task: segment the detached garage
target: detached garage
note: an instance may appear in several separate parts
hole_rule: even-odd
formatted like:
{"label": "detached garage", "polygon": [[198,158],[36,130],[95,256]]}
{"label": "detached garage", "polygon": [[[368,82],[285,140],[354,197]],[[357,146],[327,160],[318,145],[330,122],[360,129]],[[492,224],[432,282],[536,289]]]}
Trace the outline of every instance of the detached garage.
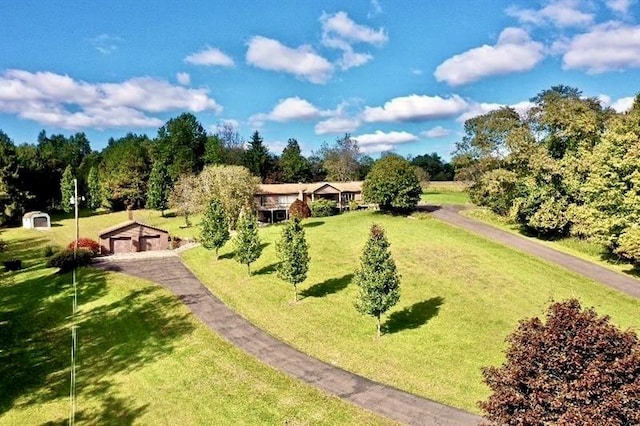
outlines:
{"label": "detached garage", "polygon": [[169,235],[167,231],[135,221],[128,221],[102,231],[99,235],[101,250],[102,255],[135,252],[165,250],[169,248]]}

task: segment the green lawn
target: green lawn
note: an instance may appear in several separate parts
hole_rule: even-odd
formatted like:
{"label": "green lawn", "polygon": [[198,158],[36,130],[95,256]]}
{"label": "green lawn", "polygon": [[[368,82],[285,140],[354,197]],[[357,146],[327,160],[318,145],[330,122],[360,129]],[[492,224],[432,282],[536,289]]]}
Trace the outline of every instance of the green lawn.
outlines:
{"label": "green lawn", "polygon": [[[263,229],[261,235],[266,245],[263,255],[252,267],[256,274],[249,278],[244,267],[231,258],[232,244],[227,244],[220,252],[222,259],[215,261],[211,252],[199,248],[183,253],[185,261],[216,295],[255,324],[303,351],[325,361],[371,378],[432,399],[477,412],[476,401],[487,396],[487,389],[481,382],[481,367],[500,363],[503,359],[504,339],[516,326],[519,319],[540,315],[551,301],[577,297],[587,306],[594,306],[600,314],[610,314],[614,322],[624,327],[640,328],[640,301],[623,295],[577,275],[448,225],[421,213],[420,219],[386,216],[365,210],[328,218],[306,220],[305,224],[312,262],[308,279],[300,286],[303,297],[299,303],[292,303],[292,287],[279,280],[275,273],[275,242],[282,227],[276,226]],[[380,339],[375,338],[375,320],[359,315],[353,307],[356,290],[350,281],[372,222],[380,222],[386,230],[402,278],[401,301],[385,319],[386,334]]]}
{"label": "green lawn", "polygon": [[[77,424],[348,424],[385,424],[384,420],[279,373],[231,346],[195,319],[181,302],[162,288],[132,277],[85,268],[79,275],[79,309],[77,317],[79,344],[77,374]],[[64,226],[56,227],[50,232],[16,229],[4,230],[0,237],[9,243],[10,252],[1,254],[4,259],[15,256],[24,260],[25,270],[0,275],[0,425],[44,424],[53,425],[67,424],[69,405],[70,321],[72,288],[70,274],[58,276],[45,266],[41,251],[53,239],[65,242],[74,231],[62,220]],[[82,219],[83,229],[92,229],[119,222],[121,213]]]}
{"label": "green lawn", "polygon": [[614,259],[610,257],[604,245],[591,242],[573,237],[569,237],[557,240],[546,240],[524,235],[520,230],[518,225],[510,222],[505,218],[496,214],[485,208],[476,208],[462,212],[462,214],[471,218],[490,224],[499,228],[525,237],[558,250],[584,259],[598,264],[612,270],[630,275],[634,277],[640,277],[640,272],[634,269],[632,264]]}
{"label": "green lawn", "polygon": [[468,184],[461,182],[451,182],[447,181],[443,182],[434,181],[429,183],[429,185],[425,188],[421,197],[421,202],[425,203],[438,205],[443,204],[471,204],[467,190]]}

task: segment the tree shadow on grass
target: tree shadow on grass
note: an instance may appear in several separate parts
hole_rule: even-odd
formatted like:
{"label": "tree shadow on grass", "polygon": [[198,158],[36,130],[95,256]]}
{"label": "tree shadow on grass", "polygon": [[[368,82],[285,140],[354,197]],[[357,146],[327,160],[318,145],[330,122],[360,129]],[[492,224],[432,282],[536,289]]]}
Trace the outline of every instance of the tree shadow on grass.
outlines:
{"label": "tree shadow on grass", "polygon": [[315,284],[308,288],[301,291],[300,296],[304,298],[309,297],[314,297],[318,298],[339,292],[348,286],[355,274],[348,274],[341,277],[328,279],[320,283]]}
{"label": "tree shadow on grass", "polygon": [[278,263],[273,263],[271,264],[263,267],[253,272],[252,271],[252,275],[257,275],[270,274],[276,271],[276,270]]}
{"label": "tree shadow on grass", "polygon": [[315,221],[304,222],[302,225],[303,228],[312,228],[320,226],[324,224],[326,222],[317,220]]}
{"label": "tree shadow on grass", "polygon": [[384,334],[393,334],[405,330],[418,328],[425,324],[432,318],[438,314],[440,307],[444,302],[444,298],[438,296],[421,302],[416,303],[399,311],[392,313],[383,326]]}

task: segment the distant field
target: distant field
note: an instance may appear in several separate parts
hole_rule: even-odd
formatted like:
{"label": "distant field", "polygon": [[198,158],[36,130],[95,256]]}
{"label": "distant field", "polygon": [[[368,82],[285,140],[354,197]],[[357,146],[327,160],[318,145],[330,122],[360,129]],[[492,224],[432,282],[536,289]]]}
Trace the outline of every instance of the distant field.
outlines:
{"label": "distant field", "polygon": [[[640,329],[640,302],[575,274],[438,221],[425,214],[419,214],[420,219],[387,216],[374,212],[363,211],[327,218],[306,220],[305,225],[312,263],[308,278],[301,288],[302,300],[292,304],[292,287],[279,280],[274,271],[276,259],[274,244],[282,227],[273,225],[260,231],[266,247],[263,256],[251,267],[257,273],[249,279],[244,268],[232,259],[232,246],[228,243],[220,252],[222,259],[215,261],[211,252],[200,248],[183,253],[184,260],[215,294],[253,323],[303,351],[335,365],[408,391],[477,413],[476,401],[487,396],[488,390],[481,382],[481,367],[499,364],[503,359],[504,339],[516,326],[520,319],[542,314],[550,301],[578,297],[585,306],[594,306],[600,314],[609,314],[618,325]],[[375,338],[375,321],[356,312],[353,306],[356,290],[351,282],[370,224],[380,222],[386,230],[402,280],[400,303],[384,318],[386,333],[380,340]]]}
{"label": "distant field", "polygon": [[433,181],[424,189],[421,199],[422,203],[435,204],[471,204],[467,191],[469,183],[465,182],[451,181],[445,181],[441,182],[437,181]]}
{"label": "distant field", "polygon": [[[77,424],[137,424],[160,425],[229,424],[388,424],[382,419],[275,371],[233,347],[198,321],[178,299],[160,287],[128,276],[83,268],[79,275],[79,310],[77,318],[79,344],[77,372]],[[2,231],[0,237],[9,243],[9,252],[0,254],[0,259],[18,257],[24,261],[26,269],[15,273],[0,273],[0,425],[67,424],[69,408],[70,321],[72,288],[70,274],[59,276],[43,265],[42,249],[53,240],[57,243],[66,243],[75,231],[68,221],[55,221],[58,225],[48,232],[16,228]],[[125,213],[82,218],[83,235],[125,219]],[[182,219],[171,219],[175,222],[176,228]]]}

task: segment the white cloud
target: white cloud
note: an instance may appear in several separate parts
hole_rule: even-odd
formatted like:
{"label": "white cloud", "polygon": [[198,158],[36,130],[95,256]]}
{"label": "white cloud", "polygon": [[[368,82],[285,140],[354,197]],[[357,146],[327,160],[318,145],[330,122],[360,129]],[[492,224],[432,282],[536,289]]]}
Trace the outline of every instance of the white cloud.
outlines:
{"label": "white cloud", "polygon": [[506,106],[513,108],[521,117],[525,117],[527,113],[534,105],[531,101],[522,101],[517,103],[508,105],[497,103],[476,103],[470,104],[468,110],[459,116],[455,121],[462,123],[472,118],[489,113],[489,112],[494,111]]}
{"label": "white cloud", "polygon": [[629,111],[633,105],[635,98],[633,97],[627,97],[621,98],[615,101],[612,100],[610,96],[602,94],[598,96],[598,98],[603,106],[610,107],[619,113]]}
{"label": "white cloud", "polygon": [[273,154],[278,154],[282,153],[282,152],[287,145],[287,143],[282,141],[276,140],[277,141],[272,141],[266,140],[265,144],[270,152]]}
{"label": "white cloud", "polygon": [[333,73],[333,65],[323,57],[319,55],[308,45],[303,45],[296,48],[291,48],[286,46],[275,40],[260,36],[255,36],[249,41],[246,56],[247,63],[262,69],[280,72],[285,72],[307,80],[316,84],[321,84],[326,83]]}
{"label": "white cloud", "polygon": [[630,68],[640,68],[640,26],[630,26],[614,22],[610,22],[594,27],[588,32],[575,36],[568,44],[563,59],[563,69],[585,69],[589,74],[594,74]]}
{"label": "white cloud", "polygon": [[213,48],[209,47],[199,52],[191,54],[184,58],[184,61],[195,65],[214,66],[219,66],[230,67],[234,66],[234,62],[232,58],[217,48]]}
{"label": "white cloud", "polygon": [[146,114],[176,110],[190,110],[196,112],[207,110],[219,112],[223,109],[210,97],[206,89],[191,89],[172,85],[166,81],[147,77],[134,78],[120,83],[91,83],[75,80],[69,76],[46,72],[32,72],[14,69],[6,71],[0,75],[0,112],[8,113],[46,125],[51,125],[67,129],[123,127],[152,127],[161,125],[162,121]]}
{"label": "white cloud", "polygon": [[634,4],[636,0],[606,0],[605,2],[607,7],[613,11],[622,14],[627,14],[632,4]]}
{"label": "white cloud", "polygon": [[445,128],[441,126],[437,126],[430,129],[420,133],[420,135],[429,138],[440,138],[445,137],[451,134],[452,130]]}
{"label": "white cloud", "polygon": [[332,117],[317,123],[314,128],[315,133],[319,135],[326,134],[335,134],[350,133],[356,130],[361,124],[360,120],[356,118],[336,116],[337,117]]}
{"label": "white cloud", "polygon": [[506,10],[507,14],[517,19],[524,24],[530,24],[539,25],[550,24],[562,28],[580,26],[587,26],[593,23],[595,16],[591,13],[587,13],[580,10],[582,3],[580,0],[560,0],[551,2],[541,9],[522,9],[518,7],[511,7]]}
{"label": "white cloud", "polygon": [[414,75],[419,76],[423,74],[423,71],[421,69],[413,68],[409,71]]}
{"label": "white cloud", "polygon": [[380,28],[377,30],[358,24],[349,18],[346,12],[341,11],[332,15],[323,13],[320,19],[322,25],[323,35],[330,38],[336,37],[343,40],[353,43],[365,43],[375,45],[382,45],[388,41],[388,37],[384,29]]}
{"label": "white cloud", "polygon": [[347,70],[351,68],[361,66],[373,59],[372,55],[365,53],[357,53],[350,47],[344,51],[341,58],[338,62],[338,64],[342,70]]}
{"label": "white cloud", "polygon": [[389,144],[393,145],[416,141],[418,137],[406,131],[397,131],[385,132],[378,130],[371,134],[365,134],[353,137],[357,141],[359,146]]}
{"label": "white cloud", "polygon": [[254,126],[261,127],[265,121],[287,122],[292,121],[302,121],[314,119],[322,115],[326,115],[328,112],[323,112],[306,100],[296,97],[281,99],[271,112],[256,114],[250,117],[249,120]]}
{"label": "white cloud", "polygon": [[495,46],[484,45],[480,47],[471,49],[461,54],[456,55],[448,59],[438,66],[434,74],[438,81],[444,81],[453,86],[461,85],[479,80],[486,77],[530,70],[544,58],[544,49],[543,45],[530,39],[529,35],[525,30],[517,28],[506,28],[500,35]]}
{"label": "white cloud", "polygon": [[190,74],[185,72],[179,72],[177,73],[176,74],[176,80],[177,80],[179,84],[187,86],[191,83]]}
{"label": "white cloud", "polygon": [[468,107],[468,103],[457,94],[447,98],[437,96],[417,95],[413,94],[408,96],[395,98],[387,102],[381,107],[372,107],[366,106],[362,114],[362,119],[366,122],[417,122],[450,117],[455,116],[465,111]]}
{"label": "white cloud", "polygon": [[119,45],[124,41],[122,38],[103,33],[89,40],[93,47],[99,52],[105,55],[109,55],[117,50]]}
{"label": "white cloud", "polygon": [[371,8],[367,15],[368,18],[371,18],[380,14],[384,12],[379,2],[379,0],[371,0],[370,3]]}

